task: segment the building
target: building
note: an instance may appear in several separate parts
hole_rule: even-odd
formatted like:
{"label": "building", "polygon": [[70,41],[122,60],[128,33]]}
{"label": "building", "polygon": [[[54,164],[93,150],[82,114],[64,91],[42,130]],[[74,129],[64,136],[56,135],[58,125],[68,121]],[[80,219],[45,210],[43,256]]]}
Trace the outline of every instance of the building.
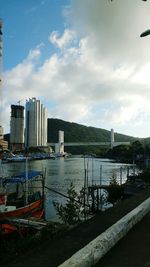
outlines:
{"label": "building", "polygon": [[0,126],[0,150],[3,149],[3,150],[8,149],[8,142],[4,140],[4,132],[3,134],[4,131],[2,126]]}
{"label": "building", "polygon": [[0,18],[0,148],[3,149],[7,149],[8,147],[8,142],[6,141],[4,141],[4,130],[2,126],[2,105],[3,107],[2,102],[2,21]]}
{"label": "building", "polygon": [[47,146],[47,113],[45,107],[41,104],[40,100],[36,100],[36,98],[31,98],[33,99],[29,99],[26,103],[25,112],[25,146],[28,147],[40,147]]}
{"label": "building", "polygon": [[20,150],[24,149],[24,106],[18,105],[11,105],[11,112],[10,129],[10,146],[11,150]]}

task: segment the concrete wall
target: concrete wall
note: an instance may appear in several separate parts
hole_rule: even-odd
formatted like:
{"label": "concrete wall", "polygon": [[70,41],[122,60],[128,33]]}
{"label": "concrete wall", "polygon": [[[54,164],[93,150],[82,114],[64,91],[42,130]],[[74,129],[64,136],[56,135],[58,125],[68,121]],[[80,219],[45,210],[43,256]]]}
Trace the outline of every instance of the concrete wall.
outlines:
{"label": "concrete wall", "polygon": [[76,253],[70,258],[59,266],[60,267],[87,267],[94,266],[114,245],[123,237],[127,234],[129,230],[147,214],[150,210],[150,198],[146,200],[136,208],[129,213],[113,225],[100,235]]}

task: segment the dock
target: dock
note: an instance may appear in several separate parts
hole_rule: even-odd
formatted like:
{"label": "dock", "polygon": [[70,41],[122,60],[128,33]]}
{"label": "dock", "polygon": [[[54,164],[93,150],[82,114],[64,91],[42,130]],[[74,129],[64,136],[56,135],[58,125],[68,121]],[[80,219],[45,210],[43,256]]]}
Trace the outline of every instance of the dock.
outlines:
{"label": "dock", "polygon": [[23,227],[32,228],[38,230],[40,230],[47,225],[47,223],[43,221],[40,221],[28,219],[16,218],[11,218],[13,219],[9,219],[9,223],[14,225],[15,226],[19,228],[19,227]]}

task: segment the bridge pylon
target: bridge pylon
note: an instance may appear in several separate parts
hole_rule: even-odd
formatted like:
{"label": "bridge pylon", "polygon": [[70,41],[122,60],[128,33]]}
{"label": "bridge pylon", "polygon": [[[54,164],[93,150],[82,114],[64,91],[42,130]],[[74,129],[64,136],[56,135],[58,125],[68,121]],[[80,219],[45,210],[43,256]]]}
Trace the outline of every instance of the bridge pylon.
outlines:
{"label": "bridge pylon", "polygon": [[114,129],[111,129],[111,137],[110,135],[111,141],[111,150],[114,146]]}
{"label": "bridge pylon", "polygon": [[64,131],[59,130],[58,135],[58,140],[59,138],[58,143],[55,144],[55,153],[60,155],[64,155],[65,151],[64,153]]}

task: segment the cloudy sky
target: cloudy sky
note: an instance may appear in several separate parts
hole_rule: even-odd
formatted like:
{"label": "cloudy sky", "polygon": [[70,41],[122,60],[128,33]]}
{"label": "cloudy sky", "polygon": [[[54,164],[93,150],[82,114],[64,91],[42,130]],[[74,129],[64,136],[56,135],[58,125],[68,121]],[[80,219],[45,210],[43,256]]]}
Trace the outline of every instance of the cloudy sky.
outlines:
{"label": "cloudy sky", "polygon": [[10,116],[10,105],[20,103],[24,106],[26,99],[34,97],[39,98],[48,110],[48,117],[52,117],[109,130],[113,127],[115,132],[140,137],[150,137],[150,36],[139,38],[142,32],[150,28],[150,1],[145,2],[140,0],[116,0],[112,2],[108,0],[13,0],[1,0],[0,16],[3,21],[3,78],[1,100],[1,111],[5,132],[9,132]]}

